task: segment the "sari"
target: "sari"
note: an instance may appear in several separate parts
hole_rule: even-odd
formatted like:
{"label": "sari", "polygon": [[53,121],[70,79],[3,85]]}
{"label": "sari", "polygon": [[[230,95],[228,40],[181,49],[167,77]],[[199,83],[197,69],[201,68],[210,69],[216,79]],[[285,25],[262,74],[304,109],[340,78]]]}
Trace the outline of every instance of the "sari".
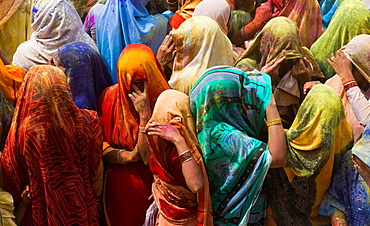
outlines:
{"label": "sari", "polygon": [[[102,94],[99,101],[99,114],[105,140],[109,145],[115,148],[124,149],[129,151],[134,150],[137,142],[139,130],[139,117],[128,94],[133,91],[132,84],[139,82],[147,81],[151,108],[153,108],[157,98],[161,92],[169,88],[160,65],[150,48],[142,44],[131,44],[125,48],[122,52],[117,64],[118,80],[118,84],[108,87]],[[140,161],[128,164],[109,164],[106,172],[104,197],[105,211],[105,217],[108,225],[121,225],[140,226],[144,223],[145,213],[152,201],[148,200],[151,194],[151,186],[153,179],[152,174],[148,166],[145,165],[141,159]]]}
{"label": "sari", "polygon": [[265,196],[261,191],[264,179],[271,164],[272,158],[268,150],[268,146],[258,139],[265,116],[265,110],[271,100],[271,82],[269,76],[256,70],[245,73],[239,69],[226,66],[219,66],[208,69],[195,85],[190,93],[190,107],[195,118],[198,137],[209,179],[214,221],[215,225],[264,225],[266,203]]}
{"label": "sari", "polygon": [[342,103],[338,95],[331,87],[322,84],[313,86],[300,107],[293,124],[286,134],[289,149],[287,155],[287,165],[283,168],[270,169],[265,181],[266,190],[268,194],[268,202],[271,207],[274,220],[279,225],[330,225],[330,218],[318,214],[318,210],[326,190],[330,187],[331,181],[345,153],[351,148],[353,143],[351,127],[346,120]]}
{"label": "sari", "polygon": [[88,1],[89,0],[70,0],[73,5],[78,13],[81,19],[84,18],[84,17],[86,13],[85,8],[86,10],[86,5]]}
{"label": "sari", "polygon": [[102,10],[104,9],[104,5],[102,4],[95,4],[89,11],[85,19],[84,24],[84,29],[87,34],[93,39],[95,43],[97,42],[96,35],[96,28],[97,22]]}
{"label": "sari", "polygon": [[[178,157],[178,153],[174,144],[169,143],[158,137],[150,136],[148,138],[152,148],[152,154],[150,160],[150,168],[154,176],[154,180],[152,188],[154,198],[159,209],[160,225],[179,225],[205,225],[203,226],[213,225],[211,199],[210,199],[208,179],[201,154],[199,144],[195,132],[195,126],[193,118],[190,111],[189,102],[189,97],[181,92],[173,90],[166,90],[159,96],[153,111],[153,114],[148,123],[154,122],[169,123],[176,127],[185,139],[200,170],[201,170],[204,180],[204,186],[203,190],[197,193],[193,193],[187,186],[182,170],[182,165]],[[173,196],[170,194],[178,194]]]}
{"label": "sari", "polygon": [[363,2],[356,0],[347,0],[341,3],[327,29],[323,34],[311,47],[311,51],[320,66],[323,73],[327,79],[332,77],[335,73],[334,69],[329,64],[326,59],[330,58],[330,54],[335,52],[345,45],[353,38],[358,35],[363,34],[370,34],[370,12]]}
{"label": "sari", "polygon": [[320,8],[322,15],[322,24],[324,29],[327,29],[328,26],[341,2],[345,1],[343,0],[324,0],[319,3],[320,4]]}
{"label": "sari", "polygon": [[23,190],[25,185],[30,185],[32,196],[31,206],[22,221],[22,225],[99,225],[99,220],[96,202],[92,188],[94,178],[102,157],[102,134],[97,112],[81,109],[74,104],[66,77],[60,69],[52,66],[44,65],[32,67],[27,74],[18,94],[19,98],[1,161],[4,177],[5,186],[12,195],[16,203],[20,203]]}
{"label": "sari", "polygon": [[106,66],[98,52],[86,43],[78,41],[64,46],[59,49],[57,53],[61,62],[64,66],[66,70],[65,72],[68,79],[69,87],[70,87],[74,102],[77,107],[85,109],[98,110],[98,101],[101,94],[107,87],[114,84]]}
{"label": "sari", "polygon": [[17,66],[11,65],[4,65],[3,61],[0,58],[0,90],[2,94],[9,103],[13,106],[15,106],[16,100],[16,93],[21,85],[21,84],[26,73],[22,68]]}
{"label": "sari", "polygon": [[228,33],[228,24],[231,17],[231,8],[229,4],[224,0],[204,0],[198,4],[194,11],[193,16],[207,16],[213,19],[217,22],[221,29],[224,33],[226,36]]}
{"label": "sari", "polygon": [[[236,67],[240,68],[244,71],[249,71],[255,69],[260,70],[263,66],[272,61],[277,61],[284,57],[287,64],[289,63],[292,65],[287,72],[281,72],[280,69],[278,76],[272,77],[273,91],[278,109],[283,121],[284,128],[289,128],[294,119],[301,101],[303,98],[303,90],[302,90],[304,83],[310,80],[316,80],[324,77],[323,76],[319,67],[309,50],[301,44],[297,28],[291,20],[285,17],[277,17],[270,20],[256,37],[236,63]],[[313,67],[313,73],[310,79],[302,77],[299,73],[293,73],[292,67],[299,59],[303,59],[305,56],[312,65]]]}
{"label": "sari", "polygon": [[370,142],[370,127],[368,124],[361,138],[352,149],[352,152],[348,152],[343,158],[339,169],[334,176],[333,182],[330,188],[326,193],[320,207],[320,214],[328,216],[332,214],[335,210],[339,210],[345,213],[345,217],[348,225],[370,225],[370,189],[357,170],[354,166],[352,157],[352,153],[357,156],[369,166],[370,166],[369,152]]}
{"label": "sari", "polygon": [[96,38],[99,51],[110,72],[114,83],[118,82],[116,67],[121,51],[128,45],[134,43],[141,43],[149,46],[156,54],[158,49],[165,37],[167,32],[168,20],[165,16],[160,14],[156,15],[150,15],[145,7],[145,0],[129,0],[125,1],[117,0],[108,0],[105,4],[102,10],[96,25]]}
{"label": "sari", "polygon": [[174,89],[189,94],[190,90],[197,81],[202,75],[206,69],[218,65],[233,65],[235,61],[231,43],[227,36],[222,31],[218,24],[211,18],[204,16],[197,16],[189,19],[182,24],[177,30],[173,31],[173,39],[177,50],[174,62],[173,72],[169,81],[170,86]]}
{"label": "sari", "polygon": [[94,41],[84,31],[82,22],[79,16],[71,2],[67,0],[57,0],[53,1],[49,0],[39,1],[34,5],[32,10],[33,14],[32,23],[31,25],[34,30],[29,40],[19,45],[13,57],[13,64],[21,67],[27,71],[34,65],[47,64],[49,59],[51,59],[55,52],[57,52],[58,48],[74,41],[82,41],[88,44],[94,48],[96,48]]}

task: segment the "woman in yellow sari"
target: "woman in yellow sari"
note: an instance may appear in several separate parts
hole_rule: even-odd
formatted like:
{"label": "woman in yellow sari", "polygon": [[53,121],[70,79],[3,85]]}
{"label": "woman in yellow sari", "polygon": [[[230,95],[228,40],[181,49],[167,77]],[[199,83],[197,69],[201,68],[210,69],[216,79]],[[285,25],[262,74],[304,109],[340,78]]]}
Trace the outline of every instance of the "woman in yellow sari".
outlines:
{"label": "woman in yellow sari", "polygon": [[352,134],[352,130],[345,117],[343,105],[338,95],[331,87],[322,84],[313,86],[300,107],[296,117],[291,127],[286,133],[288,147],[287,164],[284,168],[270,169],[265,181],[266,190],[268,194],[268,201],[272,211],[272,217],[270,214],[268,220],[268,225],[323,225],[330,225],[330,217],[318,215],[318,211],[325,192],[329,188],[334,174],[339,167],[341,161],[346,152],[350,150],[353,143]]}

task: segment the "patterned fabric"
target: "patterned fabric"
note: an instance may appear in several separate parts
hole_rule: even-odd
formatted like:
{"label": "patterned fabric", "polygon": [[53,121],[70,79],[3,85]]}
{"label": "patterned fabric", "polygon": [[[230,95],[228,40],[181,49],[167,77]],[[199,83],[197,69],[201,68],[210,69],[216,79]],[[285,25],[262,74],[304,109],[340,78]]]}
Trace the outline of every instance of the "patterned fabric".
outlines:
{"label": "patterned fabric", "polygon": [[235,61],[231,42],[213,19],[203,16],[197,16],[189,19],[180,26],[177,30],[173,31],[173,39],[177,50],[174,62],[174,66],[172,75],[169,81],[170,86],[174,89],[189,94],[190,90],[197,81],[202,75],[206,69],[218,65],[233,65]]}
{"label": "patterned fabric", "polygon": [[98,48],[101,55],[108,67],[114,83],[118,82],[116,67],[121,51],[128,45],[134,43],[141,43],[149,46],[156,54],[160,45],[166,36],[168,20],[165,16],[160,14],[152,16],[148,12],[145,7],[144,0],[129,0],[125,1],[117,0],[108,0],[105,4],[97,23],[96,32]]}
{"label": "patterned fabric", "polygon": [[[240,58],[235,67],[241,68],[244,71],[249,71],[255,69],[259,70],[265,65],[273,60],[277,61],[285,56],[285,70],[280,70],[278,76],[271,78],[273,86],[273,91],[280,114],[284,122],[284,127],[289,128],[294,119],[301,101],[303,98],[303,84],[311,79],[314,80],[324,78],[317,64],[312,55],[307,48],[302,47],[298,34],[297,28],[291,20],[285,17],[276,17],[268,22]],[[304,58],[305,56],[313,66],[314,70],[311,78],[304,77],[298,73],[301,70],[297,70],[297,72],[293,73],[293,67],[297,65],[297,60]]]}
{"label": "patterned fabric", "polygon": [[3,61],[0,58],[0,90],[2,94],[11,105],[15,106],[16,98],[16,93],[18,90],[23,80],[23,78],[26,73],[23,69],[17,66],[11,65],[4,65]]}
{"label": "patterned fabric", "polygon": [[94,48],[96,48],[94,41],[86,34],[83,28],[83,25],[79,16],[74,7],[69,0],[42,0],[33,6],[32,28],[35,30],[32,34],[31,39],[19,45],[13,59],[13,64],[22,67],[25,71],[29,70],[31,66],[43,64],[47,64],[48,61],[58,49],[60,47],[74,41],[82,41],[90,45]]}
{"label": "patterned fabric", "polygon": [[[212,210],[207,174],[204,165],[195,131],[195,125],[191,113],[189,105],[189,97],[181,92],[173,90],[166,90],[159,96],[153,111],[153,114],[149,122],[169,123],[175,126],[180,132],[185,139],[202,173],[204,181],[204,189],[198,193],[194,193],[187,187],[185,179],[182,173],[182,165],[178,157],[178,153],[176,147],[172,144],[169,145],[160,138],[149,135],[149,141],[152,148],[152,153],[150,163],[150,168],[154,176],[154,181],[152,186],[153,194],[162,216],[163,220],[169,223],[179,224],[183,224],[192,222],[192,225],[204,225],[204,226],[213,225]],[[177,194],[175,197],[169,194]]]}
{"label": "patterned fabric", "polygon": [[345,45],[353,38],[358,35],[363,34],[370,34],[370,12],[364,4],[364,3],[358,0],[345,0],[339,7],[336,12],[327,29],[323,34],[312,46],[310,50],[314,56],[326,78],[332,77],[335,73],[334,69],[330,66],[326,59],[330,57],[331,52],[335,52]]}
{"label": "patterned fabric", "polygon": [[[11,125],[14,112],[14,108],[5,98],[1,92],[0,93],[0,152],[2,152],[6,141],[9,130]],[[0,185],[1,187],[1,182]]]}
{"label": "patterned fabric", "polygon": [[271,0],[275,5],[277,11],[281,11],[277,16],[284,16],[288,18],[293,21],[298,28],[299,32],[299,36],[303,45],[310,48],[313,43],[318,39],[323,32],[322,25],[322,18],[319,4],[317,0]]}
{"label": "patterned fabric", "polygon": [[265,115],[265,110],[270,102],[271,94],[271,82],[269,76],[255,70],[251,72],[245,73],[239,69],[225,66],[218,66],[207,70],[191,91],[190,104],[192,112],[195,117],[198,137],[209,179],[211,196],[215,225],[264,225],[266,202],[258,198],[265,198],[260,193],[262,185],[272,160],[267,145],[258,139],[261,128]]}
{"label": "patterned fabric", "polygon": [[84,109],[97,110],[98,108],[98,100],[101,94],[108,86],[113,85],[113,82],[106,66],[98,52],[86,43],[78,41],[61,47],[58,51],[58,55],[61,62],[64,66],[66,70],[65,72],[68,78],[68,81],[74,101],[77,107]]}
{"label": "patterned fabric", "polygon": [[[153,108],[157,98],[161,92],[169,88],[160,65],[150,48],[142,44],[131,44],[125,48],[122,52],[117,64],[118,78],[118,84],[108,87],[102,94],[99,101],[99,114],[104,136],[109,145],[115,148],[124,149],[129,151],[134,150],[137,142],[139,130],[139,117],[128,95],[133,91],[132,84],[147,81],[151,108]],[[106,219],[112,225],[121,225],[140,226],[144,223],[145,213],[151,202],[148,198],[151,194],[151,186],[153,179],[152,174],[148,167],[141,160],[137,162],[123,165],[121,164],[110,164],[107,170],[106,177],[105,191]],[[132,207],[135,202],[135,208]]]}
{"label": "patterned fabric", "polygon": [[56,67],[43,65],[32,67],[27,74],[18,94],[19,98],[14,116],[1,161],[5,185],[18,204],[21,200],[21,194],[25,185],[31,185],[32,203],[21,225],[99,225],[97,205],[92,189],[92,183],[101,160],[102,146],[102,134],[98,119],[97,112],[79,109],[73,102],[66,77],[62,71]]}
{"label": "patterned fabric", "polygon": [[217,22],[224,33],[226,36],[228,33],[228,25],[230,18],[231,14],[230,12],[231,8],[229,4],[224,0],[204,0],[198,4],[194,11],[193,16],[207,16],[213,19]]}
{"label": "patterned fabric", "polygon": [[315,85],[308,94],[300,107],[295,120],[292,126],[286,133],[287,140],[288,144],[287,163],[286,167],[282,168],[270,169],[269,174],[266,178],[265,184],[269,202],[272,209],[273,217],[278,225],[330,225],[330,218],[318,215],[318,209],[323,198],[325,192],[330,186],[331,180],[339,166],[342,158],[347,151],[351,148],[353,143],[352,136],[352,130],[345,118],[343,106],[338,94],[330,87],[326,85]]}

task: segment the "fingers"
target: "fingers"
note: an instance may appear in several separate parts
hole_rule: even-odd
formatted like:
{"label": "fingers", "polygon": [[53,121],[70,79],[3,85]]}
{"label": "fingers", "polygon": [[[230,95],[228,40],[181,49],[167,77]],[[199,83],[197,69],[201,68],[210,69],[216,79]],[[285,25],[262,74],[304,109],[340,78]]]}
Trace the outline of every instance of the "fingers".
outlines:
{"label": "fingers", "polygon": [[146,79],[144,82],[144,88],[143,93],[145,96],[148,92],[148,82]]}

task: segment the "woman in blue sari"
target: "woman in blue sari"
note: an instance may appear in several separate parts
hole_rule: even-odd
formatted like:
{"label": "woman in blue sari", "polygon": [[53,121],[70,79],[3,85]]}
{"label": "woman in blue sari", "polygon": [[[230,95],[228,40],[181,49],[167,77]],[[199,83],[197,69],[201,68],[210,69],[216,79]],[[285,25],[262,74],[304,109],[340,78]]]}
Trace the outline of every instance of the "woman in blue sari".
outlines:
{"label": "woman in blue sari", "polygon": [[117,75],[116,68],[118,59],[121,52],[127,45],[134,43],[140,43],[149,46],[155,54],[167,34],[168,22],[168,18],[162,14],[150,15],[145,6],[148,2],[148,0],[128,0],[124,1],[120,0],[108,0],[105,4],[98,19],[96,27],[96,38],[99,52],[107,65],[113,79],[114,83],[117,83]]}
{"label": "woman in blue sari", "polygon": [[[266,204],[265,195],[261,191],[263,182],[270,167],[281,167],[285,165],[286,159],[286,152],[285,137],[283,129],[271,90],[271,81],[269,76],[256,70],[246,73],[236,68],[225,66],[219,66],[208,69],[198,81],[190,92],[190,105],[196,121],[197,132],[205,164],[209,178],[214,220],[215,225],[263,225],[265,220],[265,210]],[[269,140],[268,145],[259,139],[261,128],[264,122],[265,115],[267,120]]]}
{"label": "woman in blue sari", "polygon": [[50,62],[63,70],[68,78],[68,82],[72,93],[73,99],[77,107],[82,109],[97,110],[98,100],[102,92],[109,86],[113,85],[113,81],[103,60],[97,51],[87,44],[81,41],[77,41],[63,46],[59,49]]}

